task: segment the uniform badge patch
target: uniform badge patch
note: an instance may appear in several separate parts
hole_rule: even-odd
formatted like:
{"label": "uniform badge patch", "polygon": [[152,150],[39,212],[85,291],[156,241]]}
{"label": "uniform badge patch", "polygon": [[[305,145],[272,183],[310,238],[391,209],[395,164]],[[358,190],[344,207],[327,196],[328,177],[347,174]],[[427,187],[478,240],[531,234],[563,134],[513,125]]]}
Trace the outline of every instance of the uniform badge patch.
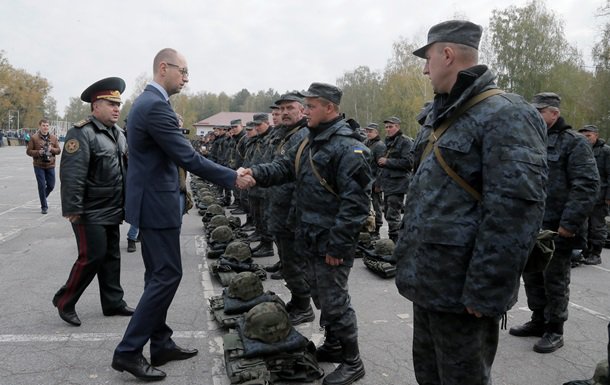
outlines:
{"label": "uniform badge patch", "polygon": [[74,153],[79,149],[80,145],[77,139],[71,139],[66,142],[64,147],[66,152],[70,154]]}

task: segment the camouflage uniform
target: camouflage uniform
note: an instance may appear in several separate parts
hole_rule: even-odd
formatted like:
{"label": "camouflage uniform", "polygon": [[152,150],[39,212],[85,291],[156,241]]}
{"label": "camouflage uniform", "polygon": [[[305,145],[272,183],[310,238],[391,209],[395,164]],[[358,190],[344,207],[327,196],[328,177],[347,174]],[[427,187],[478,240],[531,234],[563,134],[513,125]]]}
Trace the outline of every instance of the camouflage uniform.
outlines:
{"label": "camouflage uniform", "polygon": [[[454,88],[463,92],[436,95],[433,106],[414,143],[414,158],[419,164],[410,182],[401,230],[394,254],[397,260],[396,284],[401,295],[414,302],[414,327],[413,358],[417,381],[421,384],[490,384],[489,377],[498,342],[498,325],[500,317],[517,302],[520,275],[542,222],[547,174],[545,125],[538,112],[517,94],[494,95],[474,106],[457,118],[448,130],[436,141],[447,164],[469,184],[483,195],[478,202],[448,175],[431,152],[419,163],[431,132],[468,100],[486,90],[496,88],[494,76],[486,66],[479,65],[459,72]],[[481,319],[466,313],[467,306],[481,313]]]}
{"label": "camouflage uniform", "polygon": [[[261,242],[268,244],[272,242],[272,238],[267,228],[266,210],[266,205],[268,200],[267,189],[257,185],[249,190],[249,198],[250,208],[249,212],[252,214],[255,225],[257,229],[257,233],[261,235]],[[252,151],[251,164],[254,165],[264,163],[270,161],[269,144],[270,135],[272,131],[271,126],[267,131],[254,137],[253,144],[254,147]]]}
{"label": "camouflage uniform", "polygon": [[364,143],[371,150],[371,171],[374,181],[371,195],[373,208],[375,212],[375,219],[376,233],[378,234],[380,228],[383,224],[382,201],[381,203],[382,196],[380,182],[378,179],[379,169],[378,163],[379,158],[384,156],[386,152],[386,146],[384,142],[382,142],[379,136],[378,136],[370,140],[366,140]]}
{"label": "camouflage uniform", "polygon": [[[242,166],[243,162],[243,157],[245,152],[246,134],[244,129],[235,135],[230,138],[230,143],[231,145],[229,155],[229,167],[235,170]],[[234,204],[240,207],[242,206],[241,199],[241,191],[236,186],[233,190],[233,195],[235,199]]]}
{"label": "camouflage uniform", "polygon": [[[226,167],[230,167],[229,162],[229,156],[232,139],[226,134],[216,139],[217,145],[217,150],[216,155],[217,159],[217,163]],[[225,188],[220,188],[221,197],[225,206],[229,205],[231,202],[231,189]]]}
{"label": "camouflage uniform", "polygon": [[[321,309],[321,325],[341,342],[346,352],[351,348],[357,352],[357,325],[355,312],[351,305],[347,287],[349,273],[353,263],[358,234],[368,214],[369,196],[372,180],[368,158],[368,149],[359,141],[359,137],[343,119],[339,118],[310,130],[309,142],[302,152],[298,174],[294,175],[297,147],[293,147],[286,155],[275,159],[272,163],[253,166],[252,171],[257,183],[263,186],[275,185],[296,180],[297,236],[299,250],[303,250],[308,264],[307,278],[311,280],[311,294],[317,307]],[[339,196],[339,199],[322,186],[312,171],[309,155],[311,150],[313,164]],[[343,265],[331,266],[325,262],[326,254],[343,260]]]}
{"label": "camouflage uniform", "polygon": [[[547,189],[548,193],[544,216],[543,228],[556,231],[560,226],[573,233],[577,233],[591,211],[596,201],[599,188],[599,176],[591,147],[585,138],[577,133],[560,117],[548,131],[548,149],[549,179]],[[532,321],[540,323],[544,322],[546,331],[563,335],[563,323],[568,319],[568,310],[571,254],[573,247],[573,238],[556,237],[555,242],[555,251],[549,264],[544,272],[523,274],[529,309],[533,310]]]}
{"label": "camouflage uniform", "polygon": [[[282,267],[282,275],[291,294],[292,298],[288,307],[289,311],[293,305],[300,309],[306,309],[310,307],[310,288],[305,276],[306,266],[305,260],[297,251],[295,244],[295,203],[294,198],[295,182],[289,182],[269,188],[268,227],[277,244]],[[287,151],[301,143],[309,133],[305,123],[307,119],[303,118],[293,126],[280,128],[277,132],[275,139],[271,144],[274,150],[274,155],[273,159],[282,157]]]}
{"label": "camouflage uniform", "polygon": [[384,214],[385,218],[388,223],[388,236],[395,241],[398,234],[403,206],[404,197],[409,185],[409,181],[413,165],[413,158],[411,151],[413,140],[403,135],[399,132],[392,137],[387,137],[385,141],[386,148],[386,152],[383,156],[387,158],[387,162],[384,166],[380,166],[378,173],[378,183],[381,187],[384,195]]}
{"label": "camouflage uniform", "polygon": [[604,218],[608,215],[608,206],[606,201],[610,200],[610,191],[609,187],[610,173],[610,147],[602,139],[598,139],[593,146],[593,151],[600,179],[600,188],[599,195],[588,221],[588,246],[584,253],[585,258],[599,258],[607,237],[607,226]]}

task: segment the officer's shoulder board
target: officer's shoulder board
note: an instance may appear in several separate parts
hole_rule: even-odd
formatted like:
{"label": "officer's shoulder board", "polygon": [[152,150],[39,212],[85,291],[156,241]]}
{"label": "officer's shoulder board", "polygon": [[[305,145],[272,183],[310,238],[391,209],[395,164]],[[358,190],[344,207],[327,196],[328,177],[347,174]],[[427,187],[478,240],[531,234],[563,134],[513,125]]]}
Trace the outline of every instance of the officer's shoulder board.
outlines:
{"label": "officer's shoulder board", "polygon": [[86,125],[91,122],[91,119],[84,119],[74,124],[74,127],[77,128],[81,128],[85,126]]}

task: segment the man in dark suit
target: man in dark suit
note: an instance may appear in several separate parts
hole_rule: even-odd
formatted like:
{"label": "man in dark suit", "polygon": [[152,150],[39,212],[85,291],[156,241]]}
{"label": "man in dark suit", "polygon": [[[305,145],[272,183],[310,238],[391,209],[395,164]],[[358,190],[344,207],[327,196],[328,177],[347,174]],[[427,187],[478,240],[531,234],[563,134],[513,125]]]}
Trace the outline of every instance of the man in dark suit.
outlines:
{"label": "man in dark suit", "polygon": [[[186,359],[198,354],[196,349],[185,349],[177,346],[171,338],[172,330],[166,323],[167,311],[177,290],[182,274],[180,243],[181,212],[178,167],[225,188],[239,187],[244,188],[254,183],[253,179],[237,176],[236,172],[213,162],[196,153],[179,128],[178,120],[169,102],[169,96],[180,92],[188,80],[188,70],[185,56],[172,49],[163,49],[155,56],[153,66],[153,80],[135,101],[128,117],[129,166],[127,180],[126,221],[140,228],[143,261],[146,269],[144,291],[123,338],[114,352],[112,367],[119,371],[128,371],[139,379],[151,381],[164,379],[166,374],[152,366],[160,366],[170,361]],[[150,340],[150,364],[142,354],[143,347]]]}

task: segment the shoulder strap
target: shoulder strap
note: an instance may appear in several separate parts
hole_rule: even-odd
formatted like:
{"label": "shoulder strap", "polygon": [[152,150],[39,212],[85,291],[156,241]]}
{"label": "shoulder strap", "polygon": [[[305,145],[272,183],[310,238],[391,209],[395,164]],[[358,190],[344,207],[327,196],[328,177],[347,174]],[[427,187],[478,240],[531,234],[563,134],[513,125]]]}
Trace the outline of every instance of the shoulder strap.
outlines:
{"label": "shoulder strap", "polygon": [[328,183],[319,173],[313,162],[312,157],[312,152],[310,147],[309,152],[309,160],[311,168],[313,173],[316,178],[325,189],[335,196],[335,197],[340,198],[339,196],[334,190]]}
{"label": "shoulder strap", "polygon": [[426,157],[432,150],[432,148],[438,140],[453,123],[456,119],[473,106],[492,96],[505,93],[500,89],[490,89],[474,96],[461,106],[452,117],[447,119],[436,129],[432,131],[428,139],[428,142],[420,158],[420,165]]}
{"label": "shoulder strap", "polygon": [[492,96],[504,93],[504,91],[497,89],[491,89],[477,95],[466,102],[453,117],[447,120],[435,130],[431,134],[428,140],[428,143],[420,160],[420,164],[433,147],[435,156],[440,165],[448,175],[477,201],[481,201],[481,193],[471,186],[462,178],[448,165],[443,156],[438,145],[438,140],[448,128],[457,118],[471,107]]}
{"label": "shoulder strap", "polygon": [[434,153],[440,165],[447,174],[476,200],[481,202],[481,194],[456,173],[446,162],[440,151],[438,145],[434,145]]}
{"label": "shoulder strap", "polygon": [[302,154],[305,147],[308,143],[310,138],[306,137],[305,137],[299,146],[299,147],[296,154],[295,163],[295,179],[297,175],[298,175],[300,167],[300,163]]}

